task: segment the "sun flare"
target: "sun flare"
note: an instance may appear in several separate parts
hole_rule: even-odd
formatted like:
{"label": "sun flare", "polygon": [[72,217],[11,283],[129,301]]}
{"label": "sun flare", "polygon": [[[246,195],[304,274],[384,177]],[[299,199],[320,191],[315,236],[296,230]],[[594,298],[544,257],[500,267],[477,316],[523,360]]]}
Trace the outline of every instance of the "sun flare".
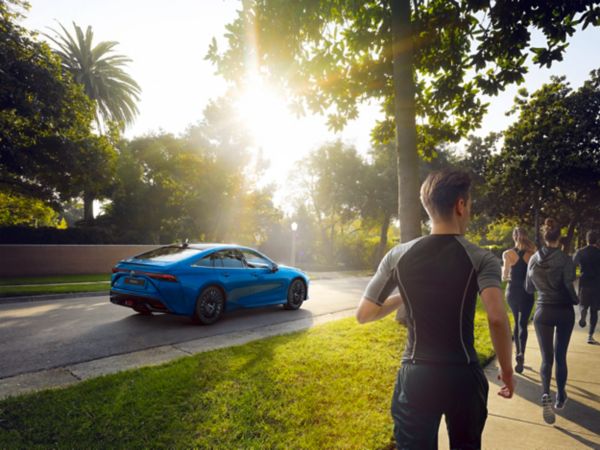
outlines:
{"label": "sun flare", "polygon": [[273,90],[260,81],[256,81],[251,84],[240,97],[237,103],[238,112],[251,134],[257,147],[262,148],[267,156],[273,156],[289,138],[294,128],[294,123],[298,120],[291,112],[281,97]]}

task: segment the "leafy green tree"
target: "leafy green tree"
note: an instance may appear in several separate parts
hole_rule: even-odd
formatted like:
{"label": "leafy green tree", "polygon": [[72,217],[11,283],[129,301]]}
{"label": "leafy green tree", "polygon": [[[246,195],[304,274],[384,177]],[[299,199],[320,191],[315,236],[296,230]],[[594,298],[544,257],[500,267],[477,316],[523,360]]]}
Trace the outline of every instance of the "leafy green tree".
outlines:
{"label": "leafy green tree", "polygon": [[62,224],[59,214],[55,210],[48,206],[41,200],[17,194],[13,194],[0,191],[0,227],[4,227],[22,225],[33,227],[66,227],[66,224]]}
{"label": "leafy green tree", "polygon": [[501,217],[520,219],[534,226],[539,231],[540,215],[552,216],[567,225],[566,243],[570,246],[575,230],[591,215],[595,215],[600,207],[600,71],[593,71],[589,80],[579,89],[574,91],[563,78],[555,78],[530,96],[523,89],[517,98],[514,110],[518,115],[517,121],[504,133],[505,140],[501,152],[491,158],[487,173],[489,191],[495,200],[489,204],[495,214]]}
{"label": "leafy green tree", "polygon": [[5,189],[56,204],[60,201],[79,196],[88,185],[96,185],[96,190],[100,190],[99,185],[111,168],[104,163],[114,157],[114,151],[108,138],[94,136],[91,132],[91,125],[94,119],[94,106],[82,89],[62,69],[59,58],[53,54],[48,46],[35,40],[29,32],[18,24],[28,6],[25,2],[15,1],[9,3],[1,1],[0,9],[0,186]]}
{"label": "leafy green tree", "polygon": [[[546,1],[472,0],[325,1],[303,0],[284,2],[273,0],[245,1],[235,20],[227,26],[227,50],[220,52],[214,39],[209,49],[208,58],[216,64],[219,72],[228,79],[242,83],[247,74],[254,69],[287,88],[299,109],[329,114],[329,126],[338,130],[358,115],[358,103],[370,99],[380,102],[385,117],[373,130],[373,138],[382,144],[395,139],[398,154],[399,200],[398,210],[402,242],[420,235],[420,207],[418,199],[418,150],[425,155],[433,151],[440,142],[458,140],[479,125],[487,106],[480,99],[481,94],[493,95],[509,84],[523,82],[528,52],[532,52],[534,63],[545,67],[562,58],[567,40],[579,26],[599,25],[600,9],[597,1],[550,2]],[[531,47],[532,30],[538,30],[547,39],[543,47]]]}
{"label": "leafy green tree", "polygon": [[165,243],[186,238],[205,241],[235,241],[256,245],[265,241],[273,223],[279,222],[282,213],[272,205],[271,191],[269,187],[259,190],[249,187],[244,181],[246,177],[245,168],[231,157],[232,148],[219,148],[216,141],[205,141],[201,126],[192,128],[185,136],[177,137],[167,134],[138,138],[124,144],[117,163],[117,182],[104,220],[115,229],[128,234],[132,240],[154,243]]}
{"label": "leafy green tree", "polygon": [[392,219],[396,216],[398,208],[397,163],[394,146],[388,143],[377,145],[370,152],[372,163],[367,166],[365,188],[361,202],[361,215],[365,220],[374,222],[380,227],[379,242],[373,263],[377,265],[387,250],[389,229]]}
{"label": "leafy green tree", "polygon": [[[100,133],[105,127],[112,134],[115,123],[122,127],[132,123],[138,112],[136,104],[142,89],[125,71],[124,66],[132,60],[122,55],[114,54],[114,50],[118,43],[114,41],[103,41],[94,46],[92,28],[88,26],[84,35],[81,28],[73,22],[75,37],[70,34],[63,25],[59,24],[63,34],[56,31],[54,36],[46,36],[57,46],[56,53],[61,59],[63,68],[72,75],[74,80],[83,86],[85,93],[95,104],[95,117],[97,126]],[[93,219],[93,202],[100,191],[96,182],[93,186],[86,189],[84,196],[84,220],[90,223]],[[104,128],[99,116],[103,117]]]}
{"label": "leafy green tree", "polygon": [[360,211],[361,201],[364,197],[366,165],[354,147],[345,146],[340,140],[322,145],[308,156],[304,171],[300,174],[302,186],[320,229],[323,246],[322,250],[331,264],[335,258],[335,241],[337,233],[343,233],[343,226],[358,218]]}

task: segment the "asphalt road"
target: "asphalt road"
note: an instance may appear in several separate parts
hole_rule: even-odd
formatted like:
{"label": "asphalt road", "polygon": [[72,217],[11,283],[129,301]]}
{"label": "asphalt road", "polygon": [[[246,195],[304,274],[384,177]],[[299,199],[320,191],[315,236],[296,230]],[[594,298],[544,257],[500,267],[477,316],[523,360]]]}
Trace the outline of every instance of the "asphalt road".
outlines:
{"label": "asphalt road", "polygon": [[369,278],[350,277],[310,282],[310,299],[297,311],[285,311],[280,306],[249,310],[239,310],[225,315],[221,321],[211,326],[194,325],[188,317],[158,314],[151,316],[142,316],[127,308],[111,304],[107,296],[7,304],[0,306],[0,379],[20,374],[54,368],[159,346],[184,342],[200,338],[235,332],[307,318],[355,308]]}

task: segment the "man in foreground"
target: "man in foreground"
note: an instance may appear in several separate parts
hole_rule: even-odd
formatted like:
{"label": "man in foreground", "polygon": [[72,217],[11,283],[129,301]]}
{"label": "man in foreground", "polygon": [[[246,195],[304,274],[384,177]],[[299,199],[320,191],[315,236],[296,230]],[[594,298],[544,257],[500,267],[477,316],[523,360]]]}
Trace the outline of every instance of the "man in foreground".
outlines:
{"label": "man in foreground", "polygon": [[[404,305],[408,330],[408,339],[392,400],[392,412],[396,442],[399,449],[436,449],[441,416],[445,415],[451,449],[481,449],[481,436],[487,416],[488,382],[479,363],[474,347],[474,318],[478,291],[487,314],[491,337],[501,370],[499,377],[504,383],[498,394],[506,398],[512,398],[514,386],[511,358],[512,347],[510,327],[504,304],[499,260],[490,253],[467,241],[463,236],[470,218],[471,199],[469,194],[471,182],[468,174],[457,170],[446,170],[430,174],[421,187],[421,200],[431,220],[432,226],[431,234],[394,247],[383,259],[376,273],[366,288],[356,313],[357,321],[364,323],[380,319]],[[400,294],[389,296],[397,287]]]}

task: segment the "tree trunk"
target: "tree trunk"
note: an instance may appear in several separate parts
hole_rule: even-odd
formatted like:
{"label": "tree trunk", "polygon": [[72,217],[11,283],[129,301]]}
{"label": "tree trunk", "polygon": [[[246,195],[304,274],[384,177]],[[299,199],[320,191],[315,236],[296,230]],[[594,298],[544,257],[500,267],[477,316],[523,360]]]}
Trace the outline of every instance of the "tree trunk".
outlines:
{"label": "tree trunk", "polygon": [[573,238],[576,226],[577,226],[579,221],[576,215],[571,221],[569,224],[567,234],[564,240],[564,251],[567,253],[571,253],[571,245]]}
{"label": "tree trunk", "polygon": [[334,243],[335,237],[335,224],[333,221],[333,215],[332,218],[332,222],[330,227],[329,246],[329,258],[330,262],[332,265],[336,262],[335,259],[335,247]]}
{"label": "tree trunk", "polygon": [[93,210],[94,195],[87,192],[84,192],[83,198],[84,202],[84,221],[89,224],[93,222],[94,219]]}
{"label": "tree trunk", "polygon": [[374,265],[375,271],[378,266],[384,255],[387,244],[387,237],[391,218],[391,214],[386,212],[381,226],[380,235],[380,239],[376,254]]}
{"label": "tree trunk", "polygon": [[400,223],[400,236],[401,242],[406,242],[421,235],[420,223],[419,180],[415,109],[415,87],[413,53],[413,44],[410,0],[391,0],[393,67],[394,102],[397,156],[398,160],[398,186],[399,196],[398,215]]}
{"label": "tree trunk", "polygon": [[535,241],[535,245],[536,245],[538,249],[540,249],[542,245],[540,233],[539,209],[539,208],[536,201],[536,203],[534,207],[535,208],[534,215],[534,219]]}

